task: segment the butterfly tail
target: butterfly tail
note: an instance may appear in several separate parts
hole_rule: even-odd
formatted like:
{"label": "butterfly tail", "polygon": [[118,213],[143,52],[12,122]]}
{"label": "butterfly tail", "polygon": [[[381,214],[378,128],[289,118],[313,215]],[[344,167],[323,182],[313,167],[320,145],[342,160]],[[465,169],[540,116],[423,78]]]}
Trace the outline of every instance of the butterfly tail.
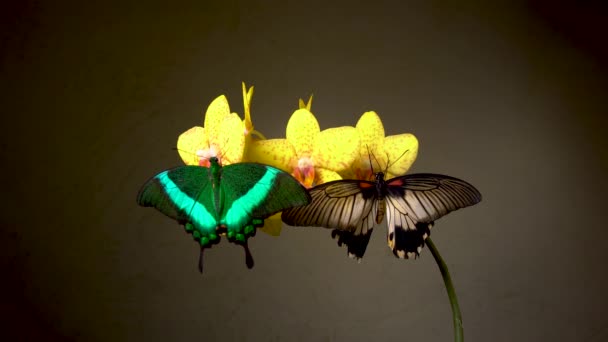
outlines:
{"label": "butterfly tail", "polygon": [[246,260],[246,264],[248,268],[249,269],[253,268],[254,265],[254,261],[248,245],[246,241],[243,245],[243,247],[245,251]]}
{"label": "butterfly tail", "polygon": [[200,273],[203,274],[203,259],[204,247],[201,246],[200,249],[199,259],[198,268]]}

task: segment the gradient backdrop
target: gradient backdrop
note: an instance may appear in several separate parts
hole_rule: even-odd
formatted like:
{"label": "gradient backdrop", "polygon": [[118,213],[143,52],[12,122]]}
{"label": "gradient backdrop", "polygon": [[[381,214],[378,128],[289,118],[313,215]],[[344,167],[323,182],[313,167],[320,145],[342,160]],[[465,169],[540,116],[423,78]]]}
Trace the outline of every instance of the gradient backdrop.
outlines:
{"label": "gradient backdrop", "polygon": [[607,341],[608,331],[606,195],[607,51],[603,26],[607,19],[606,7],[540,1],[505,5],[431,1],[326,5],[308,2],[228,1],[194,7],[156,6],[143,2],[99,6],[22,1],[1,11],[1,117],[2,191],[0,249],[2,271],[0,333],[12,340],[65,341],[452,341],[451,312],[441,277],[428,249],[419,260],[395,260],[386,245],[385,224],[376,230],[362,264],[355,263],[330,237],[330,229],[285,227],[280,239],[260,233],[250,243],[256,263],[254,270],[246,269],[241,247],[224,243],[206,253],[206,275],[197,273],[198,247],[181,227],[155,210],[136,206],[135,196],[142,183],[158,171],[182,164],[174,148],[179,134],[202,121],[205,108],[216,96],[226,93],[234,111],[242,114],[241,81],[255,85],[252,114],[255,127],[270,137],[281,137],[299,98],[315,95],[313,110],[323,128],[355,124],[362,112],[375,109],[383,119],[387,134],[414,133],[420,141],[420,153],[411,171],[443,173],[468,180],[480,189],[484,197],[482,204],[453,213],[437,222],[432,235],[451,270],[461,304],[467,341]]}

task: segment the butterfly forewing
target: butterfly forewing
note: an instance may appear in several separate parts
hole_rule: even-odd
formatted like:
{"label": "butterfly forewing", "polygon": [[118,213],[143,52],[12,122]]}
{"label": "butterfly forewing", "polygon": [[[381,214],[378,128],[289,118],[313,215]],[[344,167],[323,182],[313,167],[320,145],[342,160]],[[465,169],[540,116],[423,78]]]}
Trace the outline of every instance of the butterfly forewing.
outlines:
{"label": "butterfly forewing", "polygon": [[412,215],[414,220],[418,222],[428,222],[433,221],[455,210],[476,204],[481,200],[481,194],[470,184],[462,180],[453,177],[442,175],[425,173],[402,176],[391,179],[387,182],[388,196],[395,198],[400,197],[405,200],[393,202],[401,213]]}
{"label": "butterfly forewing", "polygon": [[164,171],[151,178],[141,189],[137,197],[138,204],[149,207],[155,207],[164,214],[182,223],[193,221],[194,224],[206,230],[213,229],[216,224],[216,217],[212,214],[215,212],[212,201],[200,201],[201,198],[212,198],[211,185],[206,168],[202,168],[197,166],[182,166],[176,168]]}
{"label": "butterfly forewing", "polygon": [[282,218],[285,223],[294,226],[314,226],[338,229],[351,232],[356,235],[367,233],[374,225],[372,208],[374,207],[375,193],[374,183],[364,181],[346,180],[326,183],[315,187],[309,190],[312,199],[310,205],[283,210]]}

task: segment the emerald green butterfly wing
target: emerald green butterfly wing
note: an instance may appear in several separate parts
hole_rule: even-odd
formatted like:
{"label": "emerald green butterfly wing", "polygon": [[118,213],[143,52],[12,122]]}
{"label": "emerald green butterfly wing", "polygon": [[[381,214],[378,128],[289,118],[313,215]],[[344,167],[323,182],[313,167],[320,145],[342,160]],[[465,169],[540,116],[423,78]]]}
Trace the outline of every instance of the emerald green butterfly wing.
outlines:
{"label": "emerald green butterfly wing", "polygon": [[310,203],[310,196],[304,187],[290,175],[276,168],[266,165],[254,163],[238,163],[223,167],[221,171],[220,194],[221,211],[220,216],[220,226],[225,229],[227,238],[232,242],[242,245],[245,251],[246,264],[250,269],[254,263],[246,240],[256,234],[256,228],[263,226],[264,219],[287,208],[304,205]]}
{"label": "emerald green butterfly wing", "polygon": [[219,221],[219,217],[212,201],[213,197],[212,184],[209,178],[209,168],[194,166],[182,166],[164,171],[158,174],[145,183],[138,194],[137,201],[139,205],[147,207],[154,207],[167,216],[176,220],[181,224],[190,224],[201,233],[208,234],[214,232]]}
{"label": "emerald green butterfly wing", "polygon": [[304,205],[310,203],[310,196],[304,187],[290,175],[276,168],[266,165],[254,163],[240,163],[226,166],[222,169],[220,188],[222,208],[220,219],[221,225],[226,227],[228,238],[244,243],[247,237],[255,235],[255,228],[263,225],[263,219],[288,208]]}

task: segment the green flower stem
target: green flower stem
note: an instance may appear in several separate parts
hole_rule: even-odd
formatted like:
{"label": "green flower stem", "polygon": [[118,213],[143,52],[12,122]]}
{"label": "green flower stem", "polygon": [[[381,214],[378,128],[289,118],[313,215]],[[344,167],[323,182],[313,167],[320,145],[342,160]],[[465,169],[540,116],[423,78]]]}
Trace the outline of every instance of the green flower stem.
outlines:
{"label": "green flower stem", "polygon": [[455,342],[464,342],[463,331],[462,318],[456,294],[447,266],[436,247],[430,238],[428,236],[426,243],[435,259],[443,278],[450,302],[453,316],[454,330],[454,338]]}

